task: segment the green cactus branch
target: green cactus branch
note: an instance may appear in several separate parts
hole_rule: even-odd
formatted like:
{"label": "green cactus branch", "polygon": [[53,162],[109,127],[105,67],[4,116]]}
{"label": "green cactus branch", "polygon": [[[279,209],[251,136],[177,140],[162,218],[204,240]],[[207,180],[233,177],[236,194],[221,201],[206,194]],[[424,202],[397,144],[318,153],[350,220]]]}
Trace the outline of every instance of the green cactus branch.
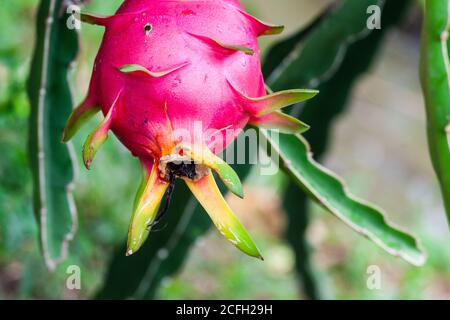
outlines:
{"label": "green cactus branch", "polygon": [[71,146],[62,145],[60,139],[65,120],[71,112],[72,106],[71,94],[67,79],[67,74],[78,51],[78,38],[76,30],[69,30],[66,25],[66,17],[61,14],[62,2],[54,0],[42,0],[38,11],[36,44],[27,88],[31,106],[31,112],[29,126],[29,154],[34,185],[34,210],[39,225],[40,241],[46,265],[50,270],[54,270],[58,264],[64,260],[67,254],[69,242],[73,239],[77,224],[76,210],[72,194],[74,173],[72,165]]}
{"label": "green cactus branch", "polygon": [[425,10],[422,34],[421,55],[421,81],[425,99],[427,119],[427,127],[429,148],[433,166],[439,180],[446,210],[448,219],[450,219],[450,149],[448,137],[449,130],[450,110],[450,68],[448,48],[448,44],[450,25],[450,0],[428,0],[425,4]]}

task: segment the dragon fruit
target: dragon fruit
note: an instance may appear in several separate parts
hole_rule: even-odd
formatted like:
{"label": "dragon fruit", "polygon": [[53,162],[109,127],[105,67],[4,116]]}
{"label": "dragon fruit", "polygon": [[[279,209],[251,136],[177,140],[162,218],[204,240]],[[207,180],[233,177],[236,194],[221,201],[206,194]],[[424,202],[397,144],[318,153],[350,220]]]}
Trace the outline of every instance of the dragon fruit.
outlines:
{"label": "dragon fruit", "polygon": [[225,201],[214,181],[213,170],[228,188],[239,197],[243,197],[242,186],[238,176],[229,165],[216,155],[236,138],[225,136],[228,129],[238,132],[248,124],[266,128],[277,128],[285,132],[296,133],[306,128],[305,124],[277,110],[283,107],[309,99],[318,92],[311,90],[289,90],[267,95],[260,64],[260,53],[256,37],[280,33],[284,27],[265,23],[246,13],[238,0],[126,0],[114,16],[104,17],[82,14],[82,21],[105,27],[106,31],[96,59],[87,97],[71,115],[64,131],[63,142],[69,141],[80,127],[95,113],[101,110],[105,118],[88,137],[83,148],[83,159],[88,170],[97,151],[106,140],[110,129],[142,164],[143,180],[137,194],[129,229],[127,256],[136,253],[147,238],[152,228],[161,218],[160,204],[166,193],[171,193],[175,178],[183,179],[210,217],[220,232],[239,249],[251,256],[263,259],[260,252],[244,228]]}

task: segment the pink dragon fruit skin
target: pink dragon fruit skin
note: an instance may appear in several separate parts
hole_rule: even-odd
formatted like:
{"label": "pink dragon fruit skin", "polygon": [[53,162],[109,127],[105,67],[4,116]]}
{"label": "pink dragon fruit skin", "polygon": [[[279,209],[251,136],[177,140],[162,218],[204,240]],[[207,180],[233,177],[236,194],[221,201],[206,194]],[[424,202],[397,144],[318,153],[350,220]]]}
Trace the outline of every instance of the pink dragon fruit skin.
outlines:
{"label": "pink dragon fruit skin", "polygon": [[[306,127],[301,122],[281,113],[276,109],[311,98],[318,92],[311,90],[291,90],[267,95],[260,65],[260,55],[257,36],[282,32],[282,27],[266,24],[247,14],[237,0],[174,1],[170,0],[126,0],[113,17],[82,16],[84,21],[104,26],[106,31],[96,59],[87,98],[73,113],[65,129],[63,141],[68,141],[88,118],[101,109],[105,119],[87,139],[83,149],[83,160],[89,170],[95,154],[111,130],[134,155],[140,158],[143,165],[144,178],[137,195],[129,230],[128,255],[134,253],[142,246],[158,217],[159,206],[174,177],[183,179],[211,217],[220,232],[241,250],[252,256],[261,258],[259,251],[245,230],[221,196],[210,170],[214,170],[233,193],[243,197],[242,187],[238,177],[228,165],[215,155],[223,150],[233,140],[226,134],[231,130],[238,132],[249,123],[262,127],[275,128],[290,132],[298,132]],[[183,161],[187,164],[181,172],[179,166],[172,166],[172,161]],[[184,173],[190,165],[194,173],[188,176]],[[188,136],[174,134],[179,131],[188,132]]]}

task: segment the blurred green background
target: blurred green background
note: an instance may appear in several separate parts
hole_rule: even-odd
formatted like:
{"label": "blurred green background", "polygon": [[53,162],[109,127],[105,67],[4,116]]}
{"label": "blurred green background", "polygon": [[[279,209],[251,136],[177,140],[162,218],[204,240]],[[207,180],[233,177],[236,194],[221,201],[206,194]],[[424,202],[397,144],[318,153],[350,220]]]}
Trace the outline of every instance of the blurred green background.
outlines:
{"label": "blurred green background", "polygon": [[[417,12],[413,9],[403,26],[390,33],[375,67],[358,82],[349,110],[337,123],[325,164],[346,179],[354,193],[378,204],[387,210],[392,221],[413,231],[423,242],[430,258],[424,267],[416,268],[387,254],[373,244],[357,235],[319,207],[315,207],[308,237],[314,249],[313,259],[319,281],[325,297],[335,299],[432,299],[450,299],[450,235],[427,152],[423,103],[418,79],[419,37]],[[28,103],[24,89],[33,48],[35,15],[38,0],[3,0],[0,7],[0,299],[30,298],[85,299],[93,295],[101,284],[114,246],[124,240],[136,186],[140,178],[138,162],[112,137],[99,154],[96,167],[88,173],[81,164],[80,153],[83,139],[95,125],[94,120],[75,138],[74,145],[79,162],[77,166],[76,200],[79,213],[79,225],[76,237],[71,245],[69,258],[53,274],[47,271],[40,255],[37,238],[37,230],[31,204],[31,178],[26,151]],[[296,284],[293,252],[281,239],[285,224],[275,182],[254,175],[246,187],[246,200],[229,199],[231,204],[265,253],[266,262],[254,261],[243,255],[219,237],[214,230],[197,242],[180,274],[164,281],[158,297],[165,299],[302,299]],[[332,0],[248,0],[243,2],[251,13],[268,21],[287,24],[285,37],[312,20]],[[80,102],[86,91],[94,58],[102,36],[102,28],[85,25],[81,31],[81,52],[70,78],[76,102]],[[80,266],[82,275],[82,290],[66,290],[66,267],[74,264]],[[84,10],[101,14],[112,14],[122,1],[118,0],[101,1],[93,0]],[[380,290],[368,290],[367,285],[367,267],[378,265],[382,271],[382,285]],[[272,42],[283,37],[269,37],[261,43],[264,52]]]}

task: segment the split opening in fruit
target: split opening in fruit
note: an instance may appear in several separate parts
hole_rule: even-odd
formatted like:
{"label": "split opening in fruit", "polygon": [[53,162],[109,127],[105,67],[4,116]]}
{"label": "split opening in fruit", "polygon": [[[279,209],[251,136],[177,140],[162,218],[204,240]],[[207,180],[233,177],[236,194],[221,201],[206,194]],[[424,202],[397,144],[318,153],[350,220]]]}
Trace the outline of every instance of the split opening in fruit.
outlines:
{"label": "split opening in fruit", "polygon": [[166,156],[161,158],[159,168],[161,178],[168,182],[169,186],[166,192],[164,206],[159,211],[153,222],[147,227],[150,229],[159,223],[167,211],[168,211],[175,186],[175,181],[177,178],[188,179],[193,181],[197,181],[210,173],[210,169],[205,165],[197,163],[193,160],[185,156],[181,156],[177,154]]}
{"label": "split opening in fruit", "polygon": [[193,181],[197,181],[211,173],[210,168],[205,165],[197,162],[187,156],[176,154],[171,155],[165,156],[160,159],[159,169],[161,178],[169,182],[173,179],[177,178],[188,179]]}

